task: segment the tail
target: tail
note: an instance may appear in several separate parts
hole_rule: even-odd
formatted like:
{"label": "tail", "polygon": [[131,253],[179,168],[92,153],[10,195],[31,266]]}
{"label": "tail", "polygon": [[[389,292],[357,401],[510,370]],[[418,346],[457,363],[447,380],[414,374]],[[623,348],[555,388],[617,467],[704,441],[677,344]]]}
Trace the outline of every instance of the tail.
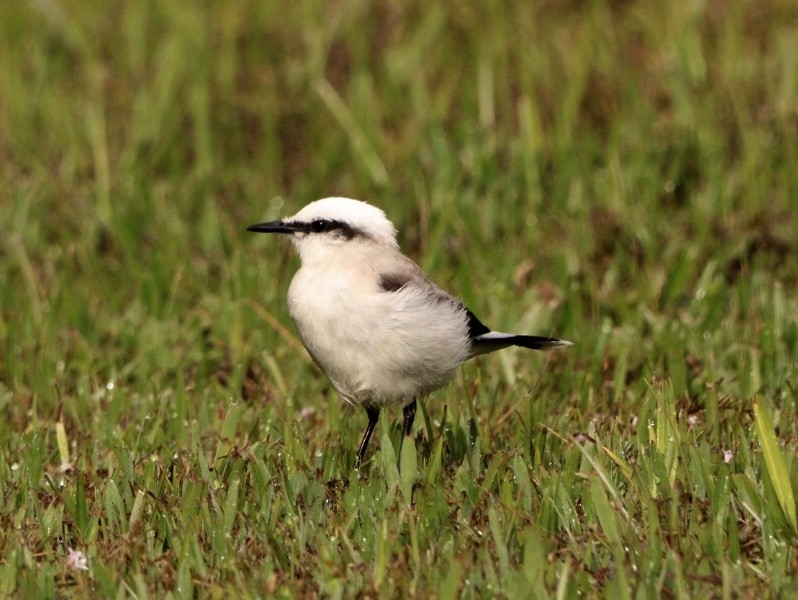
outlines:
{"label": "tail", "polygon": [[472,356],[480,354],[487,353],[511,346],[518,346],[538,350],[551,350],[557,348],[571,346],[572,342],[560,339],[547,337],[511,334],[490,331],[472,338]]}

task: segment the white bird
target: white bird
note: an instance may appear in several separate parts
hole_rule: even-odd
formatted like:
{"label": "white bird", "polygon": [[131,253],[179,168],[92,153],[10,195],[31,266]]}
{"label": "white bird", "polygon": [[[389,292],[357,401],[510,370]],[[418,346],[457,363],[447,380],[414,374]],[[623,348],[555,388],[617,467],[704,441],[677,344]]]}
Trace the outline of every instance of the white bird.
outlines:
{"label": "white bird", "polygon": [[403,438],[411,433],[418,399],[447,384],[462,363],[473,356],[511,346],[545,350],[572,345],[567,341],[554,338],[493,332],[457,299],[433,284],[417,264],[400,252],[396,239],[396,229],[382,210],[364,202],[346,198],[331,197],[310,203],[291,218],[249,226],[248,231],[289,234],[301,260],[301,267],[292,280],[288,293],[288,307],[305,347],[345,401],[364,408],[368,416],[368,424],[358,450],[355,467],[359,468],[382,407],[403,404]]}

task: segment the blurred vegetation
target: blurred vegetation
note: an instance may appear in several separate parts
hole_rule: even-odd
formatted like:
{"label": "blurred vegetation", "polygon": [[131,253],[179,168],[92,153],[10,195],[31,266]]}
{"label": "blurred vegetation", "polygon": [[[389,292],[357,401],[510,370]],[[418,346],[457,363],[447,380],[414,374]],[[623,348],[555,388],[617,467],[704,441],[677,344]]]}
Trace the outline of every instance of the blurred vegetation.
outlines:
{"label": "blurred vegetation", "polygon": [[[798,592],[794,488],[798,484],[795,365],[798,355],[798,5],[789,0],[661,2],[437,2],[357,1],[123,2],[34,0],[5,4],[0,21],[0,309],[0,595],[30,597],[296,596],[789,597]],[[572,338],[578,346],[549,356],[510,351],[469,363],[453,385],[429,398],[400,472],[396,468],[397,424],[382,418],[366,478],[352,478],[351,465],[365,416],[341,403],[298,345],[284,302],[295,261],[288,244],[246,235],[246,225],[292,213],[307,202],[332,194],[376,203],[399,226],[402,248],[493,327]],[[73,571],[66,562],[70,547],[88,555],[89,571]]]}

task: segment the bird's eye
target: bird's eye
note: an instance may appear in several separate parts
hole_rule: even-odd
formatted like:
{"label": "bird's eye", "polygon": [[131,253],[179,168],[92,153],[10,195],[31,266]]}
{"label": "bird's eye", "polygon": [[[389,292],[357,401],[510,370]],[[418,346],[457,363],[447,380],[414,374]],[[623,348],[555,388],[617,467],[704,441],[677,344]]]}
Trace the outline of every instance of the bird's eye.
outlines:
{"label": "bird's eye", "polygon": [[311,231],[316,233],[320,233],[326,231],[328,227],[327,221],[319,219],[320,220],[315,220],[311,222],[310,227]]}

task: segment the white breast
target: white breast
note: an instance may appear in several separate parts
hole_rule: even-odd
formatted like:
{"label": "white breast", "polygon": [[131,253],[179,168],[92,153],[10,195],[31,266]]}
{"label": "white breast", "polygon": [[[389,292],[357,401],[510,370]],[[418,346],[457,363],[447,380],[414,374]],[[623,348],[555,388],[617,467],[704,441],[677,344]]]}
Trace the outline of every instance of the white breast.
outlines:
{"label": "white breast", "polygon": [[382,405],[409,401],[446,384],[468,355],[470,345],[465,310],[457,303],[443,294],[430,294],[429,284],[407,286],[395,292],[385,292],[378,287],[378,275],[358,264],[348,268],[328,265],[321,268],[301,268],[292,281],[288,297],[289,308],[305,346],[342,396],[351,403]]}

